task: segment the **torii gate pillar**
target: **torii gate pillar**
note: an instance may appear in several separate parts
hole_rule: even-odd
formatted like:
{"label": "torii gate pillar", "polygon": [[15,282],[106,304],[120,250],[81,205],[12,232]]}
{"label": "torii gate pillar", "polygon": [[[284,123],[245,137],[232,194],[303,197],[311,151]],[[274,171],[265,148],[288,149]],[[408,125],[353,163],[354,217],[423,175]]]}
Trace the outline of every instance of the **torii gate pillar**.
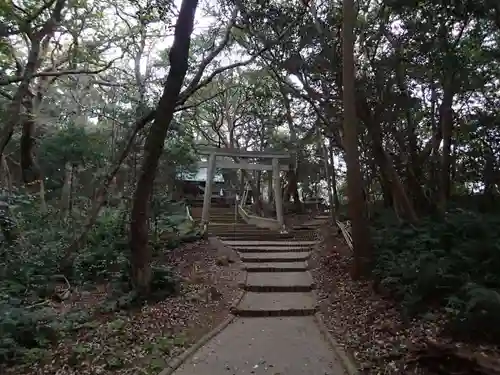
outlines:
{"label": "torii gate pillar", "polygon": [[281,187],[280,178],[280,174],[279,161],[277,158],[273,158],[272,161],[273,183],[276,209],[277,220],[279,223],[282,229],[284,225],[283,204]]}
{"label": "torii gate pillar", "polygon": [[[205,225],[210,221],[209,212],[211,204],[212,188],[212,184],[216,167],[216,163],[221,168],[253,170],[264,170],[268,171],[272,170],[272,178],[275,201],[277,220],[280,227],[284,228],[284,221],[282,195],[280,179],[280,170],[287,171],[289,165],[280,165],[279,159],[289,159],[290,155],[288,153],[268,151],[250,151],[226,148],[226,149],[207,147],[199,147],[198,151],[202,154],[210,156],[208,162],[202,162],[198,163],[198,167],[203,168],[207,167],[207,176],[202,214],[202,224]],[[255,163],[239,160],[232,161],[224,160],[216,161],[216,155],[234,158],[253,158],[261,158],[272,159],[272,164]]]}
{"label": "torii gate pillar", "polygon": [[209,223],[209,215],[211,203],[212,194],[212,190],[213,178],[215,173],[216,153],[210,153],[207,168],[207,176],[205,188],[202,215],[202,220],[201,218],[202,225]]}

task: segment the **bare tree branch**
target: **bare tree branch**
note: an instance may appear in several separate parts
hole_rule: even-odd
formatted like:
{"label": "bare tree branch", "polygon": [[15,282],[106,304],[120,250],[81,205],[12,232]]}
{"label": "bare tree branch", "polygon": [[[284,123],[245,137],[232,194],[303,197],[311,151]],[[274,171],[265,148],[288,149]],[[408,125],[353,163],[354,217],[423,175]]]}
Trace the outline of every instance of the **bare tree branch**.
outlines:
{"label": "bare tree branch", "polygon": [[[49,9],[55,2],[55,0],[50,0],[42,5],[39,9],[34,12],[32,13],[34,14],[29,15],[29,18],[25,20],[26,23],[30,23],[32,22],[40,16],[44,11]],[[27,12],[23,10],[23,12]]]}
{"label": "bare tree branch", "polygon": [[66,4],[66,0],[56,0],[55,6],[51,14],[50,18],[45,24],[40,31],[33,36],[30,30],[28,30],[31,42],[31,48],[29,52],[27,62],[25,66],[22,78],[17,82],[21,82],[7,110],[8,118],[3,127],[0,137],[0,154],[3,154],[6,146],[11,138],[15,128],[19,121],[19,117],[25,96],[29,93],[29,86],[38,66],[40,58],[42,40],[48,35],[52,34],[57,24],[60,22],[62,10]]}
{"label": "bare tree branch", "polygon": [[[98,74],[110,68],[115,61],[122,57],[117,58],[112,60],[105,66],[101,68],[95,70],[83,69],[73,70],[51,71],[44,71],[35,73],[31,76],[32,78],[41,77],[58,77],[70,75],[89,74]],[[5,77],[0,80],[0,86],[3,86],[22,81],[24,78],[24,76],[16,76],[12,77]]]}
{"label": "bare tree branch", "polygon": [[134,128],[131,132],[123,149],[113,167],[107,175],[97,193],[97,197],[93,204],[90,215],[87,218],[86,222],[83,227],[83,230],[77,238],[66,248],[63,263],[68,264],[74,254],[74,252],[80,248],[84,242],[90,230],[95,223],[104,202],[111,183],[121,167],[121,166],[130,152],[137,134],[150,122],[154,119],[157,111],[151,111],[140,119],[136,121]]}
{"label": "bare tree branch", "polygon": [[0,96],[1,96],[10,100],[13,100],[13,96],[5,92],[1,91],[0,92]]}
{"label": "bare tree branch", "polygon": [[228,44],[233,26],[234,26],[238,12],[236,8],[231,14],[231,18],[227,27],[226,28],[222,42],[202,61],[198,68],[198,70],[194,77],[190,83],[184,91],[187,93],[194,92],[196,87],[201,79],[204,72],[206,68],[214,59],[224,48]]}
{"label": "bare tree branch", "polygon": [[216,93],[202,100],[195,103],[183,106],[177,107],[175,111],[177,112],[182,111],[200,106],[200,105],[213,99],[221,95],[234,87],[235,86],[232,86],[225,88],[221,91],[219,91]]}
{"label": "bare tree branch", "polygon": [[[264,47],[259,50],[248,59],[215,69],[210,75],[199,83],[193,85],[194,79],[185,90],[183,90],[179,96],[178,105],[182,105],[191,95],[201,88],[209,84],[217,75],[234,68],[247,65],[253,62],[265,52],[269,50],[280,41],[282,40],[291,28],[301,20],[301,15],[298,18],[282,31],[274,41],[270,42],[264,41]],[[200,69],[196,76],[201,76],[203,73],[208,63],[205,64],[202,62]],[[231,21],[228,31],[234,26],[234,21]],[[222,49],[217,48],[214,52],[218,50],[217,55]],[[206,60],[210,59],[212,55],[211,53]],[[236,11],[232,12],[234,16]],[[211,60],[213,60],[213,56]]]}

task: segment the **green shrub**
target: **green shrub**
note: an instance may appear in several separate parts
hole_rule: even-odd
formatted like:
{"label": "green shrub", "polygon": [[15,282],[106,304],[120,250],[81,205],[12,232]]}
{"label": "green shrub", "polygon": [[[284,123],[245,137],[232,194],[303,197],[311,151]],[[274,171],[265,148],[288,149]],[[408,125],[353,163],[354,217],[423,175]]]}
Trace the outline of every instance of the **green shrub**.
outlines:
{"label": "green shrub", "polygon": [[0,302],[0,363],[7,361],[13,360],[22,355],[25,350],[33,348],[43,348],[53,343],[58,339],[57,322],[55,315],[50,308],[27,308],[19,304],[19,301],[5,299]]}
{"label": "green shrub", "polygon": [[[69,220],[63,217],[57,209],[49,205],[48,213],[41,213],[34,198],[26,195],[15,195],[7,197],[11,210],[10,224],[21,233],[18,240],[10,244],[5,241],[0,243],[0,362],[39,357],[44,353],[43,349],[56,341],[67,332],[79,327],[89,316],[87,311],[71,311],[62,315],[47,307],[49,300],[53,298],[58,284],[65,283],[63,273],[73,287],[105,282],[110,282],[115,291],[107,303],[107,310],[126,309],[144,301],[136,295],[130,282],[130,252],[128,246],[127,210],[120,208],[104,208],[82,247],[75,256],[72,266],[68,269],[61,269],[67,248],[81,228],[85,215],[86,207],[74,208],[75,214]],[[155,218],[153,228],[158,234],[152,238],[158,252],[177,247],[181,242],[197,240],[200,234],[186,218],[185,205],[158,198],[155,207]],[[151,295],[149,299],[160,300],[177,293],[179,283],[170,267],[155,264],[152,269]],[[166,233],[173,233],[171,237],[161,236]]]}
{"label": "green shrub", "polygon": [[74,260],[73,267],[74,276],[79,282],[98,281],[108,281],[118,278],[122,278],[124,274],[128,272],[129,264],[129,259],[128,245],[126,240],[127,236],[125,229],[126,217],[122,211],[115,209],[110,209],[106,208],[99,217],[95,225],[88,235],[86,245],[77,255]]}
{"label": "green shrub", "polygon": [[498,271],[500,264],[500,217],[492,214],[482,214],[457,209],[447,213],[444,219],[433,217],[424,218],[418,226],[398,222],[391,214],[385,213],[379,214],[373,218],[372,232],[374,244],[374,255],[373,273],[378,282],[397,299],[401,301],[405,312],[412,314],[423,312],[436,307],[446,308],[451,320],[451,326],[456,330],[472,330],[483,335],[488,330],[480,329],[480,323],[485,323],[485,317],[489,318],[488,324],[498,326],[500,322],[500,275]]}

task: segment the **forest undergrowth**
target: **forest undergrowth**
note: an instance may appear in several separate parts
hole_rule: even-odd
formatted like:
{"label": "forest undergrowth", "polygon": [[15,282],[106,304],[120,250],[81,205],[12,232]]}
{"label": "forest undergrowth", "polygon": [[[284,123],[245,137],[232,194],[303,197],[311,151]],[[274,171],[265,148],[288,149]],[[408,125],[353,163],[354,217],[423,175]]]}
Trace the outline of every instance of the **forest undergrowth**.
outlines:
{"label": "forest undergrowth", "polygon": [[332,331],[353,355],[366,374],[388,373],[473,374],[500,374],[500,342],[498,332],[500,313],[500,277],[498,273],[500,262],[500,216],[492,208],[486,213],[475,209],[454,207],[448,210],[445,216],[425,216],[417,225],[399,220],[392,211],[379,210],[371,219],[371,224],[374,253],[371,279],[360,282],[352,281],[349,275],[352,256],[340,235],[327,241],[325,248],[317,255],[320,265],[315,274],[322,293],[322,312],[326,316]]}
{"label": "forest undergrowth", "polygon": [[[20,194],[9,197],[9,214],[4,214],[3,239],[0,251],[0,369],[14,373],[28,373],[42,369],[42,373],[118,373],[134,370],[138,357],[146,367],[140,370],[153,373],[165,365],[165,359],[174,354],[190,341],[189,332],[199,326],[202,331],[216,321],[228,304],[217,300],[231,299],[231,288],[223,290],[232,281],[232,271],[216,265],[215,258],[205,251],[199,232],[187,217],[185,204],[171,202],[167,197],[156,197],[152,205],[150,245],[153,250],[153,276],[151,297],[146,301],[138,298],[130,281],[130,268],[127,237],[128,211],[126,206],[105,207],[81,248],[71,256],[71,266],[67,266],[67,248],[84,223],[87,202],[81,202],[71,210],[71,216],[63,216],[59,207],[49,206],[47,212],[42,213],[32,197]],[[221,290],[209,290],[216,283]]]}

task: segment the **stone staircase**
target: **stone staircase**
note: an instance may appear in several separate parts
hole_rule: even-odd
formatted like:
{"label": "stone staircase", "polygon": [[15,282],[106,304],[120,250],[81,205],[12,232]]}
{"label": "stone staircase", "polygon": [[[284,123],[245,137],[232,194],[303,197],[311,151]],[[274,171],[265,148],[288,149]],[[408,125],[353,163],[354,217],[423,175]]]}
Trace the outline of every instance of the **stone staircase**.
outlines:
{"label": "stone staircase", "polygon": [[293,235],[290,233],[280,233],[271,231],[267,229],[262,229],[246,223],[238,216],[236,216],[235,206],[227,207],[216,207],[218,206],[210,208],[210,216],[209,233],[220,238],[222,240],[259,241],[293,239]]}
{"label": "stone staircase", "polygon": [[[294,239],[292,233],[292,238],[277,238],[258,241],[240,240],[222,241],[238,252],[242,263],[242,267],[246,272],[245,280],[240,286],[245,292],[240,302],[232,311],[235,315],[247,317],[274,316],[294,316],[311,315],[315,313],[316,307],[315,299],[312,293],[314,282],[308,268],[307,262],[315,242]],[[274,235],[278,237],[279,233],[270,232],[269,239]]]}
{"label": "stone staircase", "polygon": [[244,317],[285,316],[298,316],[313,315],[316,311],[316,302],[313,293],[315,286],[312,276],[308,270],[308,260],[316,243],[314,239],[314,231],[323,220],[316,220],[312,224],[299,227],[286,233],[262,229],[245,223],[240,219],[235,217],[234,207],[226,208],[213,207],[210,214],[209,234],[219,237],[224,244],[234,249],[238,254],[246,274],[244,280],[240,286],[245,292],[239,304],[232,309],[233,314]]}
{"label": "stone staircase", "polygon": [[238,220],[229,221],[229,216],[219,211],[211,217],[208,229],[211,234],[220,236],[224,244],[239,253],[242,267],[245,271],[245,279],[240,285],[243,291],[242,298],[232,311],[235,316],[202,346],[194,351],[189,358],[176,369],[175,375],[239,374],[334,375],[346,375],[345,367],[337,351],[327,338],[327,334],[317,323],[315,296],[313,292],[314,282],[308,270],[308,260],[315,243],[313,234],[319,223],[303,226],[284,237],[279,233],[261,229],[242,223]]}

